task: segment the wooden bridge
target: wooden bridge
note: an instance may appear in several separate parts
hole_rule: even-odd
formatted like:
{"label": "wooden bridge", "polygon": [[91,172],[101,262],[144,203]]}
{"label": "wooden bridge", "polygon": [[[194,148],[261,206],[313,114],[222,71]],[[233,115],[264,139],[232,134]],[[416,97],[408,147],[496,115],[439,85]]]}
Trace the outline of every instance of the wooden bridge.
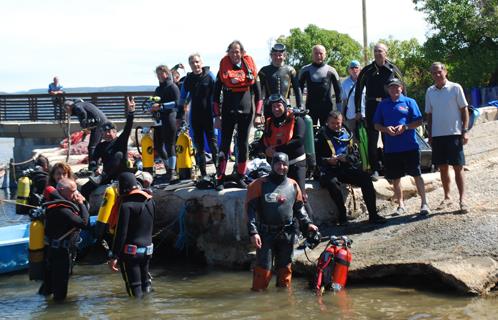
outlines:
{"label": "wooden bridge", "polygon": [[[0,96],[0,137],[29,138],[63,138],[65,135],[65,127],[67,116],[65,112],[60,106],[56,106],[51,95],[47,94],[5,94]],[[93,93],[65,93],[64,99],[81,99],[94,104],[105,113],[109,120],[113,121],[120,129],[124,124],[126,110],[125,103],[126,96],[134,96],[137,106],[135,117],[135,125],[147,125],[151,123],[151,117],[143,112],[141,106],[144,100],[153,94],[153,92],[97,92]],[[71,132],[80,130],[79,124],[75,116],[71,122]]]}

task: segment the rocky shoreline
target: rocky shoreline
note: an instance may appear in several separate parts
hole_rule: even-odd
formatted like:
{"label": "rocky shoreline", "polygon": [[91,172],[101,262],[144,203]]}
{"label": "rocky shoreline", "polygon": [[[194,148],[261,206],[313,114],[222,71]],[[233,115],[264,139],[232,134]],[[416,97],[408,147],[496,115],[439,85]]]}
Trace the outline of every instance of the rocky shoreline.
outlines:
{"label": "rocky shoreline", "polygon": [[[498,122],[496,108],[486,108],[478,121],[478,125],[470,131],[470,140],[465,149],[467,159],[466,174],[467,201],[471,211],[464,216],[459,213],[456,202],[453,206],[437,209],[443,195],[438,173],[424,175],[432,213],[423,219],[417,216],[420,204],[410,178],[404,178],[405,194],[410,198],[406,201],[407,213],[393,218],[395,206],[390,200],[392,192],[388,183],[381,180],[375,184],[378,195],[380,214],[388,218],[387,225],[373,226],[366,223],[367,216],[364,207],[360,202],[361,196],[360,191],[355,189],[357,208],[351,212],[351,223],[346,227],[333,227],[335,206],[324,189],[319,189],[315,181],[307,187],[314,214],[314,221],[320,225],[324,235],[346,235],[354,240],[352,251],[353,257],[349,275],[351,281],[357,283],[387,279],[401,282],[410,277],[420,281],[435,282],[459,293],[485,296],[497,294],[498,288],[498,189],[496,183],[498,176]],[[189,187],[171,191],[154,188],[154,197],[158,206],[156,229],[170,231],[160,235],[173,242],[178,231],[173,226],[183,222],[188,232],[187,237],[196,248],[203,253],[208,264],[231,268],[248,268],[254,257],[246,232],[244,210],[245,190],[227,189],[219,193],[213,190],[200,190]],[[295,257],[295,272],[310,277],[314,274],[314,263],[308,261],[302,250],[297,250]],[[310,260],[315,262],[326,244],[322,244],[312,251],[306,251]],[[53,161],[60,158],[53,149],[44,153]],[[348,197],[348,205],[353,208],[352,197]],[[457,198],[457,190],[452,190],[453,198]]]}

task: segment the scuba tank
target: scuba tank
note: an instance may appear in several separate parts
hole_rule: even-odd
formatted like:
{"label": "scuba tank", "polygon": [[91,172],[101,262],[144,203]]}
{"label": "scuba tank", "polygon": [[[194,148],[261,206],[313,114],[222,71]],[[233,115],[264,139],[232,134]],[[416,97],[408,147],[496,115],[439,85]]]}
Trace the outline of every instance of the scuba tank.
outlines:
{"label": "scuba tank", "polygon": [[306,156],[308,170],[312,173],[316,165],[315,146],[313,126],[313,122],[311,117],[307,114],[303,117],[305,124],[305,135],[304,144]]}
{"label": "scuba tank", "polygon": [[339,291],[344,288],[346,284],[349,267],[352,260],[352,255],[350,250],[348,246],[349,240],[343,236],[343,242],[342,247],[337,247],[335,251],[334,260],[334,269],[332,277],[332,289],[335,291]]}
{"label": "scuba tank", "polygon": [[352,260],[352,255],[350,249],[352,241],[345,236],[338,238],[335,236],[331,236],[329,243],[319,257],[314,282],[314,289],[317,295],[322,295],[325,290],[332,290],[336,292],[341,290],[346,284],[349,267]]}
{"label": "scuba tank", "polygon": [[30,207],[24,206],[28,204],[28,202],[30,194],[30,188],[31,182],[30,178],[26,175],[19,178],[18,183],[17,190],[16,203],[20,205],[16,205],[16,213],[19,214],[28,214],[29,212],[29,208]]}
{"label": "scuba tank", "polygon": [[45,245],[44,240],[45,233],[44,232],[44,211],[42,208],[38,208],[31,211],[30,214],[32,221],[30,225],[29,238],[29,280],[43,280],[45,267],[44,260],[44,249]]}
{"label": "scuba tank", "polygon": [[195,163],[194,154],[195,154],[191,138],[188,134],[188,126],[186,123],[181,126],[180,131],[176,143],[177,170],[180,179],[192,179],[192,168]]}
{"label": "scuba tank", "polygon": [[[153,140],[150,134],[150,128],[138,126],[136,129],[135,134],[138,152],[142,155],[142,162],[143,170],[153,174],[154,162],[154,149]],[[138,142],[138,132],[140,129],[143,135],[141,141],[140,139],[141,151]]]}
{"label": "scuba tank", "polygon": [[306,160],[308,172],[313,172],[316,165],[315,146],[315,137],[313,127],[313,123],[312,119],[308,114],[308,110],[304,110],[297,108],[291,108],[291,110],[296,116],[300,116],[303,118],[305,125],[304,148],[305,148]]}
{"label": "scuba tank", "polygon": [[103,201],[99,209],[96,223],[95,228],[95,234],[98,239],[102,239],[106,230],[106,226],[113,207],[115,204],[118,196],[117,187],[115,184],[113,184],[106,188]]}

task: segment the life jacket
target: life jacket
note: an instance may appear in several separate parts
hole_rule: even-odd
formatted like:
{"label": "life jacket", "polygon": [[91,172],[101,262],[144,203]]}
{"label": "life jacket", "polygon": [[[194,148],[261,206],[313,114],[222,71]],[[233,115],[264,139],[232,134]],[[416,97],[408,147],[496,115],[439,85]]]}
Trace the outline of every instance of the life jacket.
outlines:
{"label": "life jacket", "polygon": [[152,195],[142,190],[138,189],[134,189],[127,194],[123,196],[119,196],[112,209],[107,224],[108,222],[109,232],[112,234],[114,234],[118,222],[119,212],[119,211],[123,198],[130,195],[136,194],[140,194],[146,198],[144,199],[148,199],[152,198]]}
{"label": "life jacket", "polygon": [[256,82],[257,72],[256,66],[251,56],[245,55],[242,58],[241,65],[242,69],[235,70],[230,58],[227,54],[220,62],[219,76],[221,81],[225,87],[231,91],[236,92],[241,92],[248,91],[252,85]]}
{"label": "life jacket", "polygon": [[[333,136],[332,138],[327,135],[325,129],[321,131],[330,149],[333,156],[335,156],[337,153],[336,147],[333,142],[335,141],[340,148],[341,144],[345,149],[346,147],[348,153],[352,152],[352,151],[354,147],[353,136],[351,132],[345,127],[341,127],[341,134],[338,136]],[[342,152],[342,147],[341,150],[338,150]]]}
{"label": "life jacket", "polygon": [[266,121],[265,130],[263,140],[265,146],[273,146],[284,145],[288,143],[292,139],[294,130],[295,122],[295,117],[293,113],[289,111],[287,111],[286,119],[284,120],[284,124],[277,128],[273,123],[272,117],[268,117]]}

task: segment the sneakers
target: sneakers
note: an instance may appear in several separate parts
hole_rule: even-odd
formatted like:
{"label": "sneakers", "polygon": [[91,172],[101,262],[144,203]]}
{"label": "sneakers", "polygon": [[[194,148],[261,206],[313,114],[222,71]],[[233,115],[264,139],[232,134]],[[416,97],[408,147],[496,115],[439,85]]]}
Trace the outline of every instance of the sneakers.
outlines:
{"label": "sneakers", "polygon": [[402,215],[406,213],[406,210],[404,206],[402,207],[397,207],[396,211],[391,215],[393,216],[398,216]]}
{"label": "sneakers", "polygon": [[420,210],[419,215],[422,216],[426,216],[431,213],[428,205],[427,204],[423,204]]}
{"label": "sneakers", "polygon": [[374,224],[383,224],[387,222],[387,219],[377,214],[376,215],[369,217],[369,223]]}
{"label": "sneakers", "polygon": [[467,214],[469,212],[469,208],[468,207],[464,202],[460,202],[460,213],[463,214]]}

